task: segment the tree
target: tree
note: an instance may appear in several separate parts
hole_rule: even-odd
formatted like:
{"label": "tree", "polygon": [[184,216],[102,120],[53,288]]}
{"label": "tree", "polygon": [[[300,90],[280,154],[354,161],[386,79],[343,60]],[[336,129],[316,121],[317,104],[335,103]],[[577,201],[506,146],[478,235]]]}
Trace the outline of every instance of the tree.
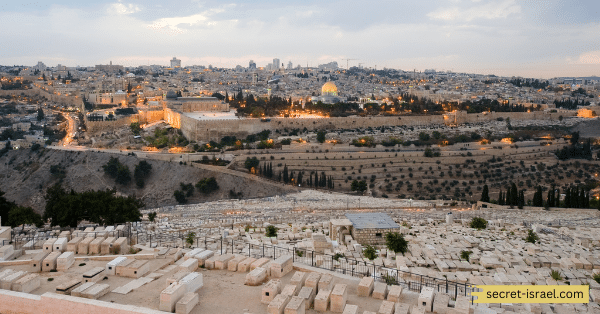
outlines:
{"label": "tree", "polygon": [[327,132],[323,130],[321,130],[317,132],[317,141],[320,143],[324,143],[326,139],[326,136]]}
{"label": "tree", "polygon": [[188,232],[188,233],[185,240],[188,245],[191,246],[193,245],[196,235],[194,232]]}
{"label": "tree", "polygon": [[44,120],[44,113],[42,108],[39,108],[37,112],[37,121],[41,121]]}
{"label": "tree", "polygon": [[479,217],[473,217],[470,223],[470,227],[479,230],[486,229],[487,227],[488,222],[483,218]]}
{"label": "tree", "polygon": [[[543,205],[542,190],[541,186],[538,185],[538,186],[535,193],[534,192],[533,202],[533,206],[540,207],[544,206]],[[550,199],[548,199],[548,203],[550,203]]]}
{"label": "tree", "polygon": [[362,180],[361,181],[355,180],[351,183],[351,190],[354,191],[355,191],[362,195],[367,189],[367,185],[366,181]]}
{"label": "tree", "polygon": [[461,259],[463,259],[468,262],[469,262],[470,255],[472,254],[472,251],[463,251],[465,250],[461,251]]}
{"label": "tree", "polygon": [[12,209],[11,209],[8,215],[8,219],[7,224],[13,228],[23,224],[28,224],[35,225],[40,229],[43,225],[43,221],[41,215],[35,212],[31,207],[16,206]]}
{"label": "tree", "polygon": [[140,135],[141,130],[140,123],[138,122],[134,122],[130,124],[130,128],[133,134],[137,136],[138,135]]}
{"label": "tree", "polygon": [[135,166],[134,173],[134,179],[136,183],[136,184],[139,188],[143,188],[145,184],[145,180],[150,174],[152,167],[147,161],[143,160],[142,160]]}
{"label": "tree", "polygon": [[174,193],[174,196],[176,200],[179,204],[183,204],[187,203],[187,200],[184,192],[180,190],[176,190]]}
{"label": "tree", "polygon": [[419,140],[423,142],[429,141],[430,139],[430,135],[424,132],[420,132],[422,133],[419,133]]}
{"label": "tree", "polygon": [[277,235],[277,230],[278,230],[274,225],[270,225],[266,227],[265,234],[266,237],[276,237]]}
{"label": "tree", "polygon": [[156,218],[157,214],[156,212],[152,212],[148,214],[148,218],[150,222],[154,222],[155,218]]}
{"label": "tree", "polygon": [[289,178],[288,169],[287,165],[285,165],[283,171],[283,182],[287,184],[288,182],[289,184]]}
{"label": "tree", "polygon": [[388,232],[386,235],[386,245],[388,249],[396,253],[401,253],[404,255],[408,250],[408,242],[404,239],[403,235],[397,232]]}
{"label": "tree", "polygon": [[377,253],[375,248],[374,247],[370,245],[366,245],[366,246],[363,250],[363,256],[372,261],[373,260],[377,257]]}
{"label": "tree", "polygon": [[488,202],[490,201],[489,194],[488,186],[487,184],[483,186],[483,189],[481,197],[481,201],[484,202]]}
{"label": "tree", "polygon": [[219,187],[215,178],[213,177],[208,177],[210,178],[205,178],[200,181],[196,184],[196,188],[202,193],[205,194],[209,194],[219,189]]}
{"label": "tree", "polygon": [[539,239],[538,235],[532,230],[528,230],[528,235],[526,239],[524,240],[527,242],[535,244]]}
{"label": "tree", "polygon": [[247,157],[244,164],[244,167],[250,171],[252,171],[252,168],[256,168],[255,169],[259,166],[260,162],[256,157],[251,157],[253,158]]}

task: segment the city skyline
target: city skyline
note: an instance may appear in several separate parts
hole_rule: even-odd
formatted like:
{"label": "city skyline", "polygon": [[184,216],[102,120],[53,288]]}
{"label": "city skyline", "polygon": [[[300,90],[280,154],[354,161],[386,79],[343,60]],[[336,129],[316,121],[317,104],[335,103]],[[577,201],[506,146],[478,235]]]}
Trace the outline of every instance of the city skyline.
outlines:
{"label": "city skyline", "polygon": [[452,0],[439,3],[380,2],[375,4],[307,1],[300,3],[262,1],[257,3],[242,2],[225,4],[212,1],[180,1],[168,8],[155,1],[106,1],[90,4],[71,1],[56,1],[52,4],[0,4],[0,26],[3,30],[0,39],[7,44],[1,50],[0,65],[35,65],[39,60],[52,67],[57,64],[89,66],[110,63],[132,66],[152,64],[167,65],[174,55],[182,61],[182,66],[199,65],[233,68],[237,65],[248,66],[248,60],[254,60],[259,66],[266,66],[275,58],[286,64],[290,61],[295,65],[310,66],[336,61],[341,68],[356,66],[422,71],[431,68],[441,71],[547,78],[566,76],[591,76],[600,74],[600,24],[597,20],[599,4],[591,1],[547,1],[543,3],[511,0],[497,1],[472,0],[468,1]]}

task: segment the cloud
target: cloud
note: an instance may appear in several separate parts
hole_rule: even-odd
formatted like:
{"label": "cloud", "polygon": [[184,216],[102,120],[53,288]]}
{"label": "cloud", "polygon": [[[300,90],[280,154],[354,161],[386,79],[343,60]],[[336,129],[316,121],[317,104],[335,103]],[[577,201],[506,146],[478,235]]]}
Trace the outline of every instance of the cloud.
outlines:
{"label": "cloud", "polygon": [[211,16],[220,13],[224,12],[225,10],[221,8],[213,9],[200,13],[187,16],[176,17],[162,18],[155,20],[152,24],[147,26],[150,29],[161,32],[169,34],[181,34],[185,32],[184,27],[185,26],[191,27],[196,26],[210,26],[215,25],[218,21],[213,21],[208,18]]}
{"label": "cloud", "polygon": [[567,59],[567,63],[572,64],[600,64],[600,50],[596,51],[591,51],[580,54],[579,57],[574,59],[569,57]]}
{"label": "cloud", "polygon": [[115,13],[121,15],[126,15],[134,13],[141,11],[141,9],[139,6],[132,4],[124,4],[120,2],[116,3],[110,4],[109,9],[108,8],[109,13]]}
{"label": "cloud", "polygon": [[502,1],[495,1],[467,8],[462,8],[457,6],[446,8],[440,8],[427,14],[428,17],[434,20],[451,21],[470,21],[478,19],[485,19],[489,20],[496,19],[502,19],[506,18],[512,14],[517,14],[521,13],[521,6],[516,3],[515,0],[506,0]]}

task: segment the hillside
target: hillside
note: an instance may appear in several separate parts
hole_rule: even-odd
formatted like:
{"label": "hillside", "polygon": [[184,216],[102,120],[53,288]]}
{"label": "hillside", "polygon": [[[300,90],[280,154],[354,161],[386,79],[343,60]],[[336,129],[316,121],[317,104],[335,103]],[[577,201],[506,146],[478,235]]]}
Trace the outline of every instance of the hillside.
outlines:
{"label": "hillside", "polygon": [[62,186],[68,190],[72,189],[78,192],[89,190],[100,190],[116,188],[117,192],[123,195],[132,195],[142,199],[148,208],[167,205],[177,205],[173,195],[175,190],[179,189],[180,182],[194,184],[203,178],[215,176],[220,189],[206,197],[196,190],[193,196],[188,199],[188,204],[230,198],[229,194],[230,190],[242,193],[243,198],[250,198],[270,196],[283,194],[293,191],[292,187],[270,182],[263,184],[256,184],[257,180],[262,182],[260,178],[241,174],[237,175],[231,171],[222,172],[219,168],[203,169],[193,166],[154,160],[147,160],[152,166],[152,170],[144,188],[137,188],[133,181],[127,186],[117,185],[113,179],[104,174],[102,167],[112,155],[118,157],[120,162],[128,166],[132,173],[135,165],[141,160],[134,156],[116,155],[107,153],[91,152],[60,151],[49,149],[43,149],[37,152],[27,149],[9,152],[0,158],[0,189],[6,193],[5,197],[23,206],[30,206],[38,212],[42,213],[45,205],[44,197],[46,189],[60,180],[60,176],[51,174],[50,168],[54,165],[60,165],[65,171]]}

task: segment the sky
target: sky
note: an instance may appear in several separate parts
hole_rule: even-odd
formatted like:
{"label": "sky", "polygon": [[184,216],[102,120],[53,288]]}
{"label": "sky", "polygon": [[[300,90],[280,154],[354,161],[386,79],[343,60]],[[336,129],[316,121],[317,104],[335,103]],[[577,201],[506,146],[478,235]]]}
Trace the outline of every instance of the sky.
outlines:
{"label": "sky", "polygon": [[171,58],[182,59],[182,65],[211,65],[219,67],[247,66],[250,59],[264,67],[278,57],[281,62],[313,66],[336,60],[341,67],[356,66],[422,71],[426,69],[471,73],[544,78],[567,76],[600,76],[600,1],[480,0],[361,1],[357,0],[305,1],[264,0],[212,1],[185,0],[177,1],[136,0],[88,1],[16,1],[0,0],[0,65],[35,65],[40,60],[47,65],[90,66],[109,63],[133,66],[153,64],[168,65]]}

